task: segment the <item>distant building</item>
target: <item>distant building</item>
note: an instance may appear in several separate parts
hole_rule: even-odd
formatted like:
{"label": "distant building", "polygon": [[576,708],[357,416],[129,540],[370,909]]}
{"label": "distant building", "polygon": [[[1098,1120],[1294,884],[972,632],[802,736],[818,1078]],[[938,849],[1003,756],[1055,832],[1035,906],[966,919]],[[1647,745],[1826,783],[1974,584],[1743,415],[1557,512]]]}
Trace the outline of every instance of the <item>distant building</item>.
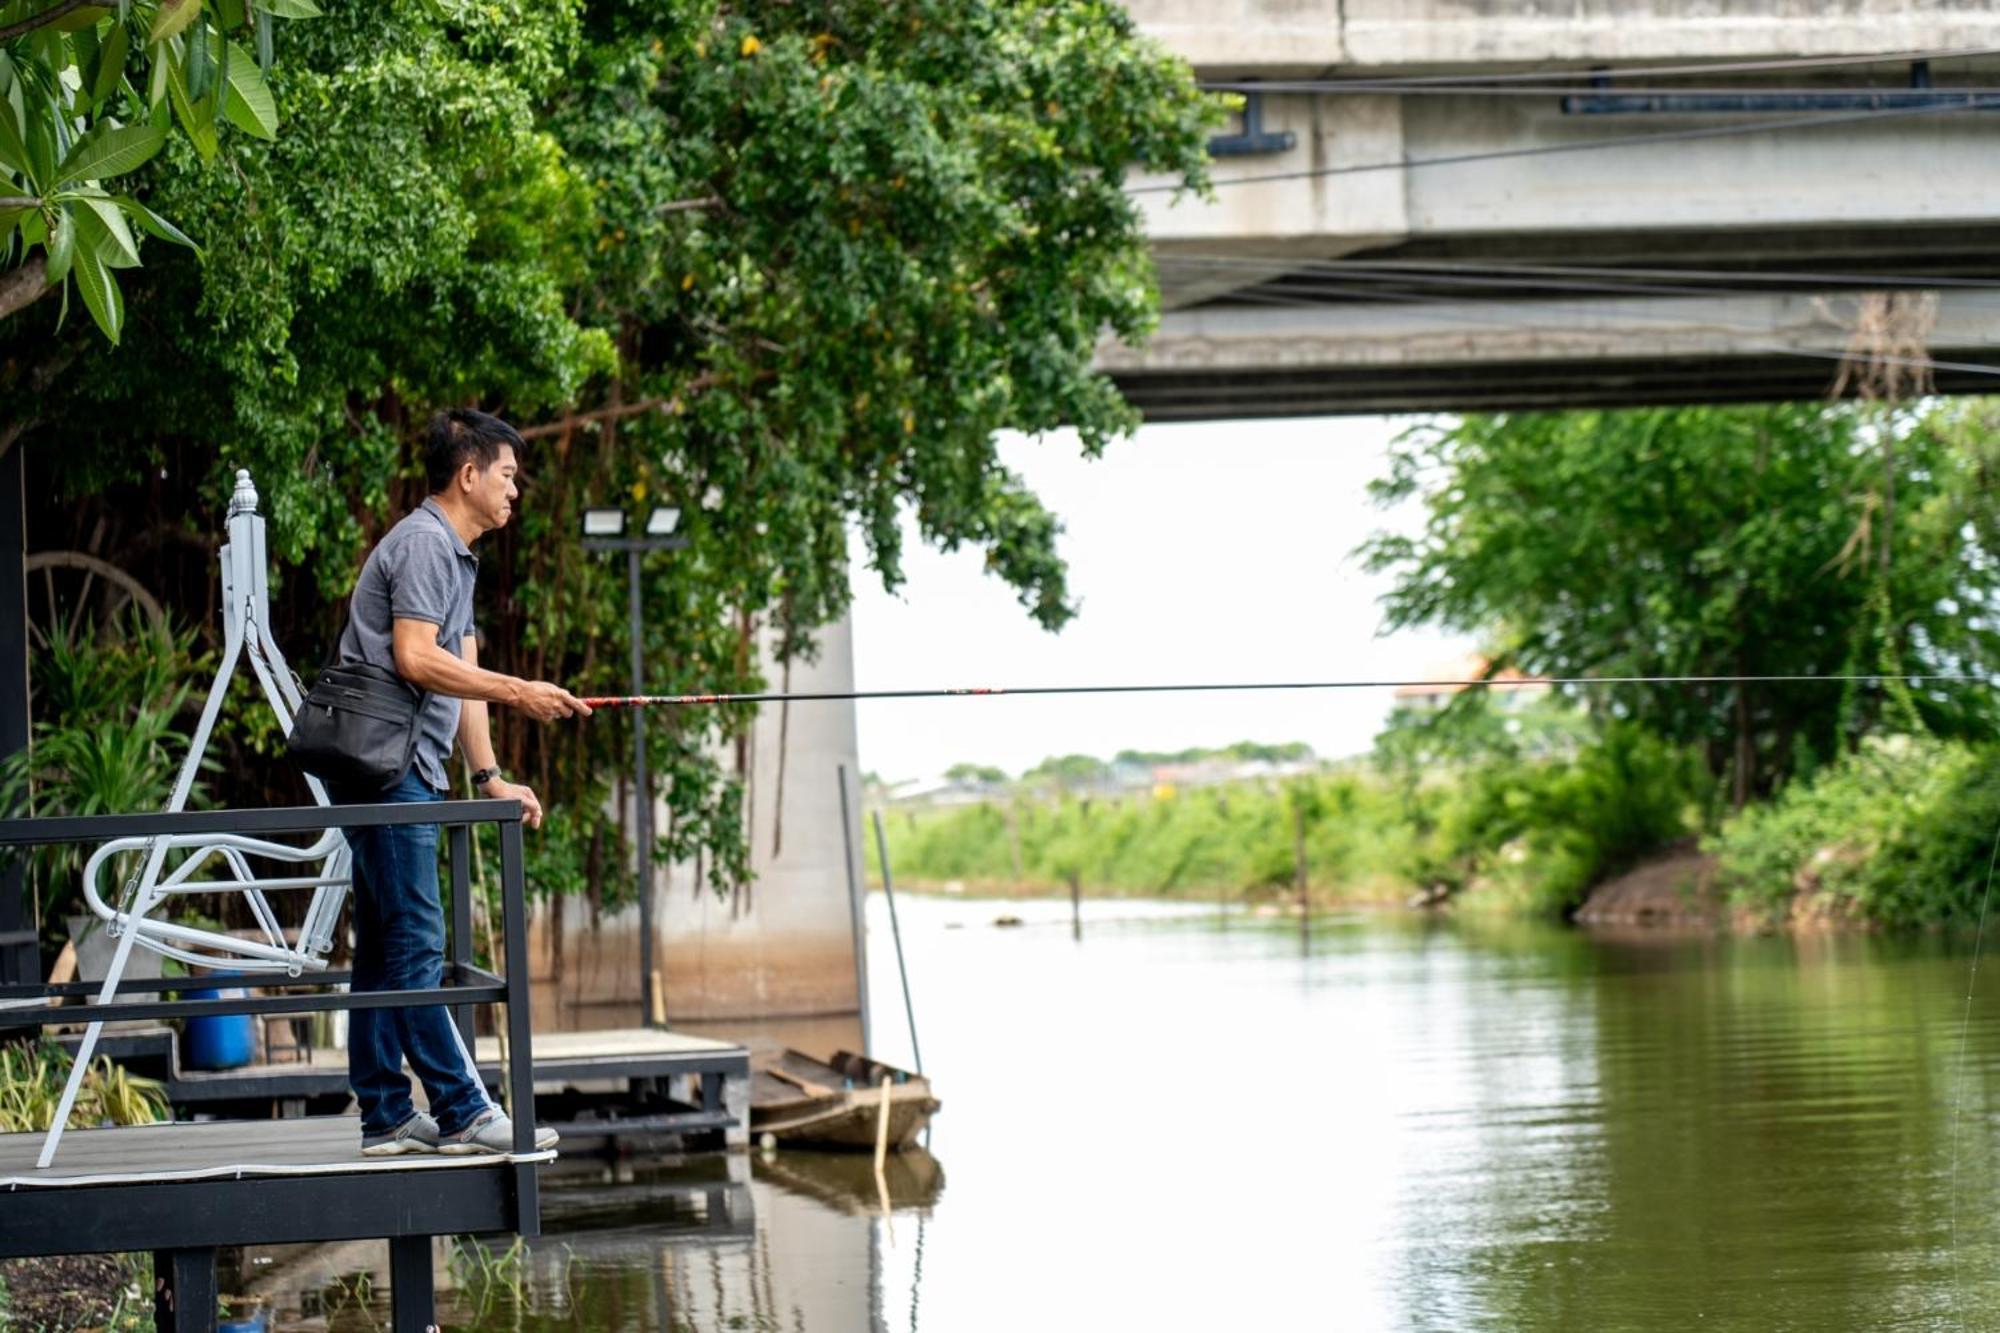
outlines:
{"label": "distant building", "polygon": [[1462,683],[1486,678],[1491,667],[1491,659],[1479,654],[1471,654],[1433,668],[1427,675],[1427,682],[1400,686],[1393,691],[1397,706],[1416,712],[1432,712],[1442,709],[1457,695],[1470,688],[1486,688],[1495,709],[1504,712],[1517,711],[1550,691],[1551,685],[1547,677],[1529,676],[1509,667],[1492,674],[1493,685],[1478,687]]}

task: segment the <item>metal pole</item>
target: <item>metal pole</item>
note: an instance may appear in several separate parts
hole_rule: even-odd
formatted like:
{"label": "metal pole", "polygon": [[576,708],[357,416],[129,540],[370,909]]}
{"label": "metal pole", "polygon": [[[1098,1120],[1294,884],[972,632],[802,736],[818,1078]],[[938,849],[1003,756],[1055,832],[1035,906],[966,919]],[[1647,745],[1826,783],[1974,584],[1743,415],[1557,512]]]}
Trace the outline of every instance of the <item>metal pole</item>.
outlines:
{"label": "metal pole", "polygon": [[[452,898],[449,922],[447,956],[452,966],[449,984],[455,986],[465,984],[457,969],[473,960],[471,863],[471,830],[468,825],[454,824],[447,829]],[[454,1006],[454,1018],[462,1039],[469,1050],[475,1046],[474,1006],[468,1002]]]}
{"label": "metal pole", "polygon": [[[640,928],[640,985],[645,1027],[657,1026],[664,1018],[654,1007],[654,954],[652,886],[652,806],[647,762],[646,733],[643,715],[635,713],[633,721],[635,792],[635,837],[636,873]],[[643,691],[643,629],[641,609],[641,550],[636,544],[627,549],[632,690],[636,694]]]}
{"label": "metal pole", "polygon": [[[527,940],[523,833],[519,815],[499,823],[504,951],[505,958],[508,1102],[514,1129],[513,1152],[526,1155],[534,1150],[536,1109],[533,1088],[531,993]],[[540,1236],[538,1177],[533,1164],[515,1163],[516,1230],[527,1239]]]}
{"label": "metal pole", "polygon": [[866,950],[865,900],[858,876],[856,848],[853,841],[852,818],[848,797],[847,771],[844,765],[837,765],[837,774],[844,857],[850,906],[857,992],[857,1002],[862,1032],[862,1054],[873,1056]]}
{"label": "metal pole", "polygon": [[[25,532],[24,446],[16,445],[10,457],[0,457],[0,643],[6,646],[0,650],[0,758],[26,747],[29,741],[28,642],[24,563]],[[21,856],[0,870],[0,985],[30,983],[40,979],[35,926],[27,900],[26,858]],[[25,809],[1,811],[8,818],[28,813]]]}
{"label": "metal pole", "polygon": [[906,968],[894,898],[890,862],[880,810],[876,809],[872,814],[897,960],[916,1073],[922,1074],[922,1064]]}

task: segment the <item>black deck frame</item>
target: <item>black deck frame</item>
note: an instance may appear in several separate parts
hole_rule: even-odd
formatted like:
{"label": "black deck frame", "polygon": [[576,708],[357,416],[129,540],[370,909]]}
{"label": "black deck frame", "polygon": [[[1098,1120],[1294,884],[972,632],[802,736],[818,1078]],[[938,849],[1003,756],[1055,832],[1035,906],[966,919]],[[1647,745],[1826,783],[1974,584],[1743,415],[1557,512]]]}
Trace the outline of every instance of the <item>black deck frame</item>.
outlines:
{"label": "black deck frame", "polygon": [[[494,1168],[158,1181],[13,1190],[6,1194],[0,1256],[151,1250],[155,1255],[157,1328],[163,1333],[212,1332],[216,1322],[214,1258],[218,1246],[386,1237],[390,1243],[395,1333],[418,1333],[434,1324],[430,1237],[450,1234],[539,1233],[538,1163],[518,1160]],[[0,865],[18,848],[200,833],[320,833],[325,829],[440,824],[447,832],[451,886],[445,987],[358,995],[321,989],[349,978],[330,971],[258,976],[255,986],[302,993],[256,997],[79,1003],[99,986],[82,983],[0,985],[0,1001],[46,999],[60,1003],[0,1009],[0,1030],[81,1022],[446,1004],[469,1042],[475,1004],[505,1003],[515,1155],[534,1154],[533,1069],[521,804],[508,799],[0,820]],[[472,965],[471,826],[491,823],[499,830],[505,977]],[[121,989],[150,996],[203,985],[198,978],[121,981]]]}

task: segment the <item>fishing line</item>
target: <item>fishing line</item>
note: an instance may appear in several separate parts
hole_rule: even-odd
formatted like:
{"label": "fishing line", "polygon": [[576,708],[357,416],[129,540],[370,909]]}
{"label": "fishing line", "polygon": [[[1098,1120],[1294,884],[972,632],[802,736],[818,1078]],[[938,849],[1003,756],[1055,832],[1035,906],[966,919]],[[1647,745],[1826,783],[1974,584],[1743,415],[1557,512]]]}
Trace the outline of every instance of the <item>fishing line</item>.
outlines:
{"label": "fishing line", "polygon": [[1302,681],[935,688],[874,690],[603,696],[581,696],[581,701],[594,709],[934,698],[1228,692],[1347,690],[1416,687],[1444,689],[1521,689],[1570,686],[1846,683],[1990,683],[1987,677],[1970,673],[1930,673],[1922,674],[1634,675],[1496,679],[1346,679]]}
{"label": "fishing line", "polygon": [[1964,1088],[1964,1064],[1985,920],[1996,866],[2000,861],[2000,829],[1996,829],[1985,886],[1982,896],[1968,976],[1968,988],[1958,1045],[1954,1076],[1953,1106],[1950,1131],[1951,1145],[1949,1179],[1949,1219],[1954,1291],[1954,1304],[1958,1307],[1959,1323],[1963,1328],[1962,1277],[1959,1256],[1957,1225],[1959,1134]]}

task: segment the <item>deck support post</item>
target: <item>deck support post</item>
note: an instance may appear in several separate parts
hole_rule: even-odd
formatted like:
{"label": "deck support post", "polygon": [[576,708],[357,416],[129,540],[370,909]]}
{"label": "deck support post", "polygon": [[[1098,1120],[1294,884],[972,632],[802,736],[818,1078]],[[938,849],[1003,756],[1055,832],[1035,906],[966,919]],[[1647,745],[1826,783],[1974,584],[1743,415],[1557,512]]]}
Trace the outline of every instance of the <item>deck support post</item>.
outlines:
{"label": "deck support post", "polygon": [[154,1251],[155,1311],[154,1323],[157,1333],[213,1333],[216,1328],[218,1298],[214,1248],[191,1248]]}
{"label": "deck support post", "polygon": [[402,1235],[389,1238],[393,1333],[437,1333],[434,1311],[434,1276],[432,1237],[425,1235]]}

